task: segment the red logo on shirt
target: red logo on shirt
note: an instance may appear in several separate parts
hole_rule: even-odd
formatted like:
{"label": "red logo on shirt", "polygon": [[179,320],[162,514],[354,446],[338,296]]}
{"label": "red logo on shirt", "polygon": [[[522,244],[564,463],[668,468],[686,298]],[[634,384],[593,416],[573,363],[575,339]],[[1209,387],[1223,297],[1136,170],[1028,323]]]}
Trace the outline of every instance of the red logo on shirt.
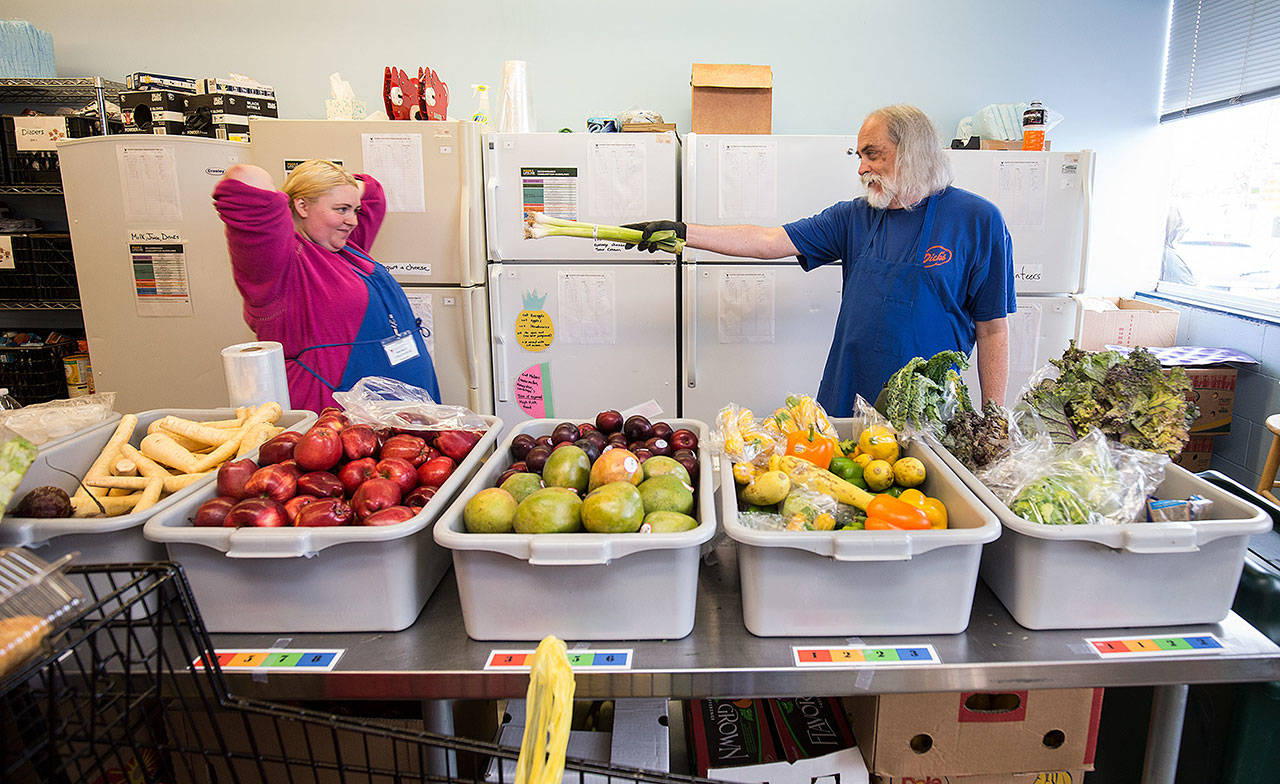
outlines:
{"label": "red logo on shirt", "polygon": [[952,252],[948,249],[938,244],[927,249],[926,253],[923,260],[923,266],[927,268],[946,264],[952,260]]}

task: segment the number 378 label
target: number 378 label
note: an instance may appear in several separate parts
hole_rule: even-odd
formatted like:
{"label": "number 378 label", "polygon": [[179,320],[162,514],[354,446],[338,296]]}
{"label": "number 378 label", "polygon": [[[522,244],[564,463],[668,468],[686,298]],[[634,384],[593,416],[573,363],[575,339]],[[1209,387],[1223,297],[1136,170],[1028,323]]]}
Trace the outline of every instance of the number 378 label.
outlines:
{"label": "number 378 label", "polygon": [[903,646],[881,646],[859,645],[857,646],[819,647],[793,646],[793,666],[803,668],[841,668],[930,665],[941,663],[932,645]]}

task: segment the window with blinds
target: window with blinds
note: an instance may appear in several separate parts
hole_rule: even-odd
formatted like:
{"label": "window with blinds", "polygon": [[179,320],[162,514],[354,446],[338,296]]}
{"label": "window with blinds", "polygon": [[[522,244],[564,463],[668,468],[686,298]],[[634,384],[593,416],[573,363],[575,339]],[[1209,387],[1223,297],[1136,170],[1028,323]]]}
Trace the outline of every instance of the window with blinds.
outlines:
{"label": "window with blinds", "polygon": [[1161,122],[1280,95],[1280,0],[1173,0],[1171,12],[1161,110]]}

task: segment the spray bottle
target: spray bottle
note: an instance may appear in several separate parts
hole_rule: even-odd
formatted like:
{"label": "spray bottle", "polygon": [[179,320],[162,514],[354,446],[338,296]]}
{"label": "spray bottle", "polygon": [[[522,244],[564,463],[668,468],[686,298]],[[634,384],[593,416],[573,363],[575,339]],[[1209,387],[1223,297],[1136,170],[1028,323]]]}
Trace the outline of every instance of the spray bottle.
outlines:
{"label": "spray bottle", "polygon": [[475,103],[475,111],[471,119],[481,126],[481,133],[491,131],[489,93],[489,87],[484,84],[472,84],[473,96]]}

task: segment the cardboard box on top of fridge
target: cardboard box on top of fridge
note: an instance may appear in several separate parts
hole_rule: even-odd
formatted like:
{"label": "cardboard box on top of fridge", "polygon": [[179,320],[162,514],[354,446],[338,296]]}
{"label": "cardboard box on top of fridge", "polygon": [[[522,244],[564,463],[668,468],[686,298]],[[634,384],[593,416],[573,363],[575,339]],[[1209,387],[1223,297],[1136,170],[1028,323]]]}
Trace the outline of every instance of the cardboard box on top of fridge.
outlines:
{"label": "cardboard box on top of fridge", "polygon": [[771,134],[772,94],[772,75],[770,66],[761,65],[693,63],[691,78],[691,123],[693,132],[712,134]]}
{"label": "cardboard box on top of fridge", "polygon": [[1079,347],[1089,351],[1101,351],[1108,345],[1131,346],[1174,346],[1180,312],[1153,303],[1126,298],[1081,297],[1082,310],[1083,308]]}
{"label": "cardboard box on top of fridge", "polygon": [[873,784],[1083,784],[1086,769],[1072,769],[1070,770],[968,776],[960,775],[946,775],[940,776],[928,775],[921,777],[908,776],[899,778],[879,776],[873,776],[872,780]]}
{"label": "cardboard box on top of fridge", "polygon": [[[1015,140],[1006,140],[982,138],[979,142],[979,149],[986,150],[1014,150],[1021,151],[1023,143],[1021,139]],[[1043,151],[1050,151],[1051,147],[1051,141],[1047,139],[1044,142]]]}
{"label": "cardboard box on top of fridge", "polygon": [[1001,692],[928,693],[854,697],[845,699],[853,730],[869,768],[876,774],[899,781],[946,777],[1092,769],[1103,689],[1084,688]]}

